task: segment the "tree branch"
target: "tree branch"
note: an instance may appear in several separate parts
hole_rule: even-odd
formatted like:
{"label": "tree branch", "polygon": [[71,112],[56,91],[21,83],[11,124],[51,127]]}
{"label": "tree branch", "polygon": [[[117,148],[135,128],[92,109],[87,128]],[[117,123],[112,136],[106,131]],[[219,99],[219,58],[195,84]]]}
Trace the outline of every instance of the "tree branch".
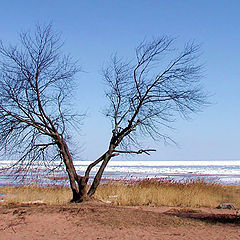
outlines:
{"label": "tree branch", "polygon": [[141,149],[137,151],[132,151],[118,150],[113,150],[113,152],[127,154],[141,154],[146,153],[144,154],[150,155],[149,152],[153,152],[157,150],[154,149]]}
{"label": "tree branch", "polygon": [[106,154],[105,152],[102,156],[89,165],[85,173],[85,176],[88,180],[90,172],[92,168],[105,159]]}

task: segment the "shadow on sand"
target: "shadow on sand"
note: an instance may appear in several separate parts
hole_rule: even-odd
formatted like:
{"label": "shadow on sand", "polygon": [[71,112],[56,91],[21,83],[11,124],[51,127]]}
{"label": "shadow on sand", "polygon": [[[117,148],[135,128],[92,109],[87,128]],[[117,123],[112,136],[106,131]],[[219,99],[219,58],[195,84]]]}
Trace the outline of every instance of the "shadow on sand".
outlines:
{"label": "shadow on sand", "polygon": [[213,224],[219,224],[217,223],[225,224],[229,224],[240,225],[240,215],[239,213],[233,214],[219,214],[203,213],[205,212],[191,210],[187,211],[180,211],[177,209],[172,209],[169,211],[164,213],[164,214],[172,216],[176,216],[182,218],[188,219],[192,219],[208,223]]}

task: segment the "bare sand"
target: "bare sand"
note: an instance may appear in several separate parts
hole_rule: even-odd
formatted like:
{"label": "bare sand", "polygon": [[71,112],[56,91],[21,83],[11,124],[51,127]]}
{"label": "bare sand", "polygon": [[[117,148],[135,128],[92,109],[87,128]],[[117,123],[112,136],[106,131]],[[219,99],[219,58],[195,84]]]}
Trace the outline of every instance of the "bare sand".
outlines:
{"label": "bare sand", "polygon": [[125,239],[142,240],[146,239],[173,240],[209,240],[220,240],[224,239],[228,240],[240,240],[240,216],[233,210],[229,210],[202,208],[197,209],[165,207],[119,207],[104,203],[92,201],[80,204],[70,204],[62,206],[39,205],[30,205],[26,204],[16,205],[0,206],[0,240],[20,239],[40,240],[44,239],[59,240],[63,239],[86,240]]}

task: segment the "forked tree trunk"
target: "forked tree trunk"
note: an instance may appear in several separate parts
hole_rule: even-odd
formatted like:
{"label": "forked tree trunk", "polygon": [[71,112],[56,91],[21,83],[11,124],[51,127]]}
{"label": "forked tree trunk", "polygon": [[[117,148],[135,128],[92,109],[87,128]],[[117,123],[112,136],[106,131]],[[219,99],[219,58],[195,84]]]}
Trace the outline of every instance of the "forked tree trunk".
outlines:
{"label": "forked tree trunk", "polygon": [[[82,202],[90,198],[88,196],[87,193],[87,185],[88,179],[87,179],[76,174],[76,171],[74,167],[71,162],[67,161],[65,164],[66,166],[70,182],[70,185],[73,195],[71,202]],[[69,167],[70,164],[70,169]]]}
{"label": "forked tree trunk", "polygon": [[72,192],[73,196],[71,202],[82,202],[90,199],[95,193],[98,186],[99,186],[102,175],[108,163],[112,156],[112,153],[115,148],[115,146],[114,145],[110,145],[109,149],[99,160],[99,162],[102,161],[102,163],[94,179],[88,192],[87,191],[87,185],[89,177],[89,172],[84,176],[79,176],[77,173],[75,168],[73,164],[72,158],[67,145],[64,139],[60,136],[58,136],[58,146],[62,155],[70,183],[70,185]]}

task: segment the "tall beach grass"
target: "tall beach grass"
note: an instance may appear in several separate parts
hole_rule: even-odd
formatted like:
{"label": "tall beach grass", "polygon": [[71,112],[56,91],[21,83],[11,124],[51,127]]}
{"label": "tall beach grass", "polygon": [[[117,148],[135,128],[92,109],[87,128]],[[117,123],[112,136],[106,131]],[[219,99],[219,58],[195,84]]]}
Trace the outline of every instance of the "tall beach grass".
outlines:
{"label": "tall beach grass", "polygon": [[2,204],[8,204],[12,203],[17,204],[31,202],[36,202],[36,201],[48,204],[58,205],[65,204],[71,200],[71,192],[70,188],[62,186],[60,187],[57,186],[53,187],[44,187],[34,184],[29,184],[31,185],[12,186],[8,186],[0,187],[0,193],[3,193],[2,197],[4,201],[3,200]]}
{"label": "tall beach grass", "polygon": [[[120,180],[118,181],[111,181],[101,184],[97,190],[95,198],[105,202],[117,205],[134,206],[141,206],[145,205],[156,206],[191,207],[215,207],[224,202],[230,202],[240,209],[240,186],[231,186],[221,185],[214,182],[208,182],[203,179],[187,180],[179,182],[179,181],[159,179],[144,179],[142,180],[128,182]],[[41,201],[48,204],[55,204],[59,205],[66,204],[71,200],[71,190],[67,187],[42,187],[35,185],[29,185],[27,186],[19,186],[15,187],[11,186],[0,187],[0,193],[3,193],[3,200],[1,204],[17,203]]]}
{"label": "tall beach grass", "polygon": [[140,205],[163,206],[186,207],[215,207],[224,202],[230,202],[234,204],[239,208],[240,206],[240,186],[231,186],[221,185],[214,182],[208,182],[203,179],[187,180],[181,182],[172,180],[143,179],[145,180],[140,180],[134,183],[109,182],[109,183],[100,185],[97,191],[96,196],[98,199],[111,202],[117,205]]}

